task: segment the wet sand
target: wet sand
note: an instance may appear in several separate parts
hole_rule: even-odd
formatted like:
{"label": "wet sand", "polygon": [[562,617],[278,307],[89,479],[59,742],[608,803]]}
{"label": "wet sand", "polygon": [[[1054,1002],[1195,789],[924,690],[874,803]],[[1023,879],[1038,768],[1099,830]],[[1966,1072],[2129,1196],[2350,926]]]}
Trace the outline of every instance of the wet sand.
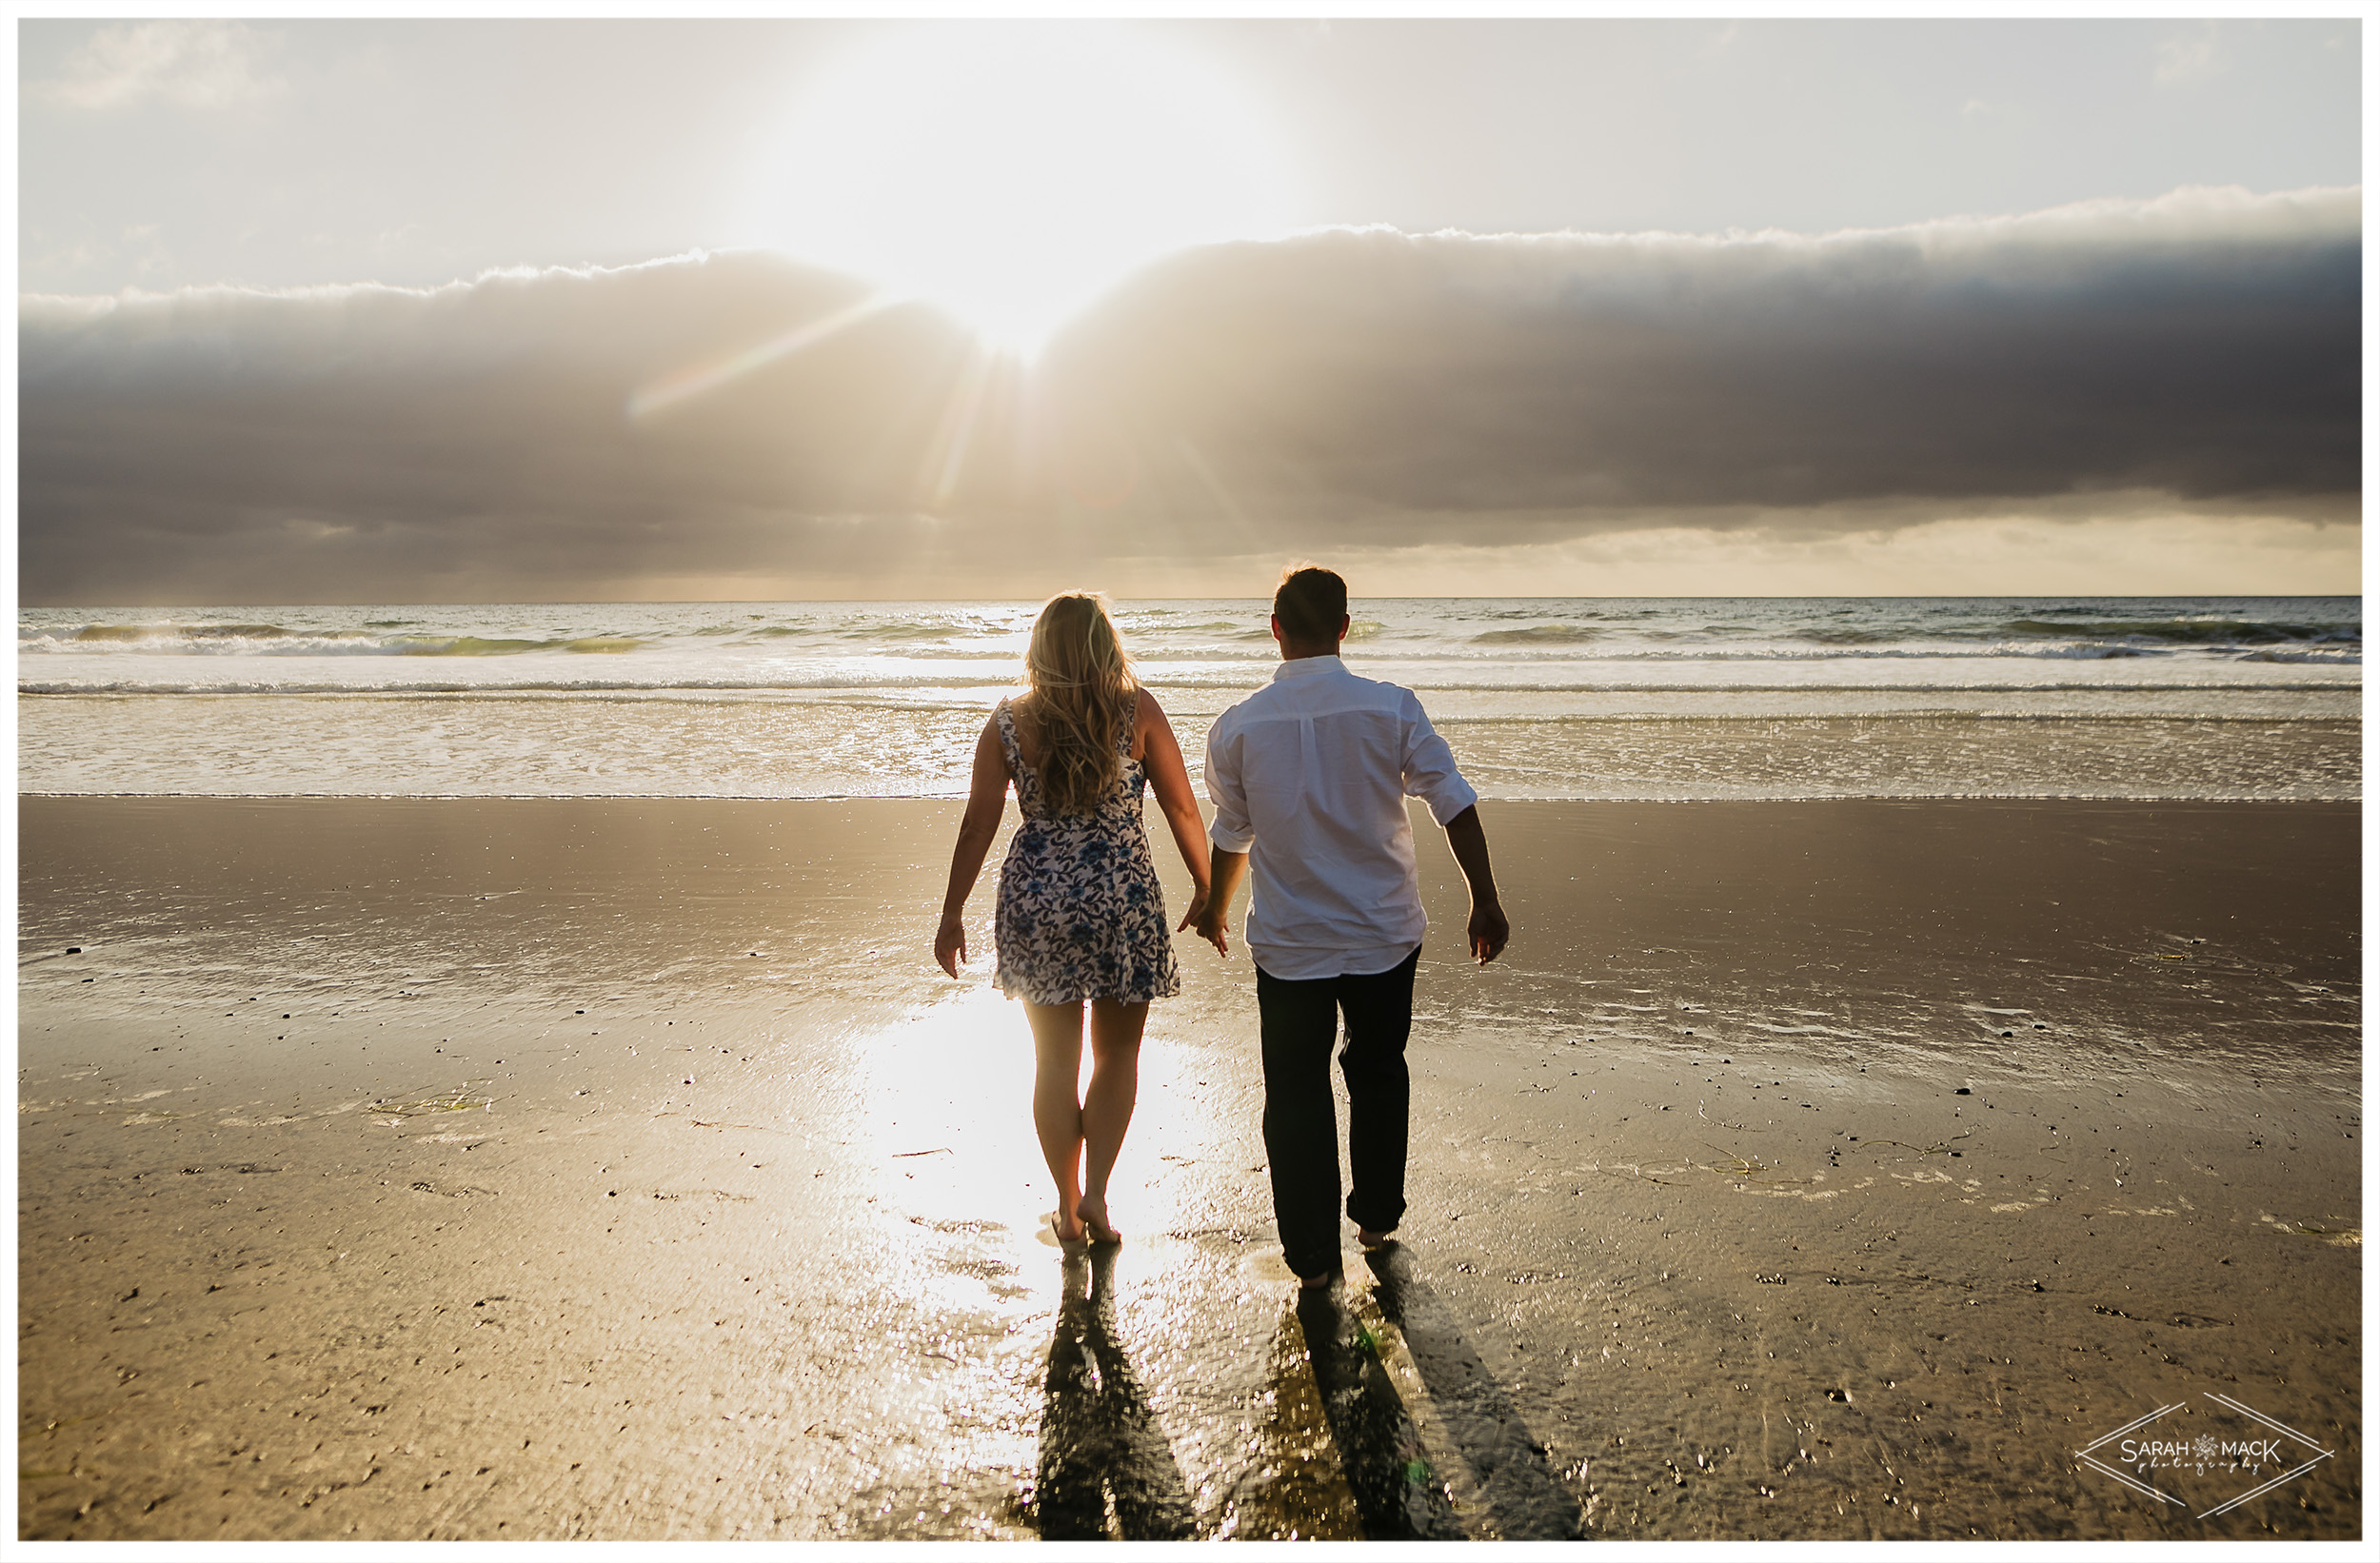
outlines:
{"label": "wet sand", "polygon": [[[1422,833],[1434,925],[1419,981],[1411,1214],[1396,1249],[1348,1258],[1343,1290],[1299,1299],[1270,1241],[1249,967],[1184,940],[1185,996],[1156,1007],[1114,1207],[1128,1241],[1071,1262],[1042,1237],[1023,1021],[983,981],[942,979],[928,952],[955,802],[30,799],[20,801],[20,1534],[27,1538],[874,1536],[2350,1537],[2361,1533],[2359,830],[2356,805],[1910,802],[1484,805],[1516,942],[1485,971],[1452,960],[1460,888],[1436,833]],[[2289,1434],[2261,1469],[2124,1467],[2102,1436],[2171,1406],[2140,1437]],[[2200,1514],[2325,1451],[2310,1472],[2222,1514]],[[970,908],[988,944],[989,883]]]}

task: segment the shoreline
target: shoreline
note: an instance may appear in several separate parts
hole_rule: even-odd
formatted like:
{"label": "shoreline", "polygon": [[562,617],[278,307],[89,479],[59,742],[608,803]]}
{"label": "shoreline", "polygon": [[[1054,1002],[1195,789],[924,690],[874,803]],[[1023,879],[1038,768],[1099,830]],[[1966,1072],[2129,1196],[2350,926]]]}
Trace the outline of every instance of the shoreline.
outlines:
{"label": "shoreline", "polygon": [[[2344,1536],[2360,1533],[2359,809],[2353,803],[1889,802],[1518,803],[1483,807],[1517,942],[1491,969],[1449,959],[1459,883],[1437,832],[1418,832],[1433,927],[1416,1003],[1413,1204],[1400,1248],[1324,1308],[1299,1304],[1269,1241],[1247,965],[1184,941],[1185,995],[1154,1010],[1117,1210],[1129,1237],[1103,1275],[1069,1273],[1033,1236],[1041,1175],[1022,1103],[1029,1047],[979,969],[952,985],[926,962],[955,801],[24,799],[20,828],[20,1533],[37,1536],[1030,1535],[1085,1513],[1067,1439],[1126,1449],[1166,1514],[1203,1535],[1376,1534],[1400,1512],[1425,1535]],[[2325,1440],[2336,1456],[2257,1504],[2199,1522],[2075,1465],[2069,1451],[2149,1410],[2223,1393]],[[1116,1368],[1113,1396],[1055,1374],[1067,1341]],[[1415,1449],[1431,1474],[1418,1495],[1381,1477]]]}

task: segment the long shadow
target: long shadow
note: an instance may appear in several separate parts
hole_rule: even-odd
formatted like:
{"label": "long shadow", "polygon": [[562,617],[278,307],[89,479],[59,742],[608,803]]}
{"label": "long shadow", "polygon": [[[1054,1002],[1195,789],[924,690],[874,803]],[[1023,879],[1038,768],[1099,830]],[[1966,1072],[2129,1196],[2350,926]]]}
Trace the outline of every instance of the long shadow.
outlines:
{"label": "long shadow", "polygon": [[1431,1467],[1419,1433],[1380,1357],[1378,1334],[1360,1321],[1337,1287],[1300,1291],[1293,1306],[1325,1418],[1366,1540],[1463,1540],[1445,1484]]}
{"label": "long shadow", "polygon": [[1196,1535],[1195,1512],[1181,1470],[1115,1335],[1112,1303],[1114,1249],[1097,1248],[1087,1259],[1070,1256],[1065,1261],[1061,1305],[1049,1356],[1036,1482],[1035,1512],[1043,1539],[1103,1539],[1110,1535],[1107,1515],[1112,1502],[1116,1534],[1126,1540],[1188,1540]]}
{"label": "long shadow", "polygon": [[1585,1533],[1579,1504],[1548,1464],[1545,1446],[1533,1434],[1490,1370],[1464,1340],[1455,1313],[1415,1274],[1410,1256],[1394,1243],[1365,1256],[1376,1279],[1373,1295],[1383,1317],[1396,1326],[1442,1425],[1476,1478],[1483,1530],[1501,1539],[1577,1539]]}

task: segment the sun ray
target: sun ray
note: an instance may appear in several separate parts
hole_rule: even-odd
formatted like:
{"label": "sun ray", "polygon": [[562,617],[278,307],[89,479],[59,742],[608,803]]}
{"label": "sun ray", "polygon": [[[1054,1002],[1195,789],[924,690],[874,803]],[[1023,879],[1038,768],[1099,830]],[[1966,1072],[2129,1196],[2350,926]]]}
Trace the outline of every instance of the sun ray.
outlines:
{"label": "sun ray", "polygon": [[878,292],[840,310],[822,316],[768,340],[704,364],[674,371],[641,386],[629,398],[625,412],[632,421],[644,419],[684,401],[698,397],[779,360],[803,352],[906,300],[892,292]]}
{"label": "sun ray", "polygon": [[1000,366],[1001,354],[981,343],[971,352],[946,405],[926,458],[930,498],[929,509],[940,510],[954,497],[992,377]]}

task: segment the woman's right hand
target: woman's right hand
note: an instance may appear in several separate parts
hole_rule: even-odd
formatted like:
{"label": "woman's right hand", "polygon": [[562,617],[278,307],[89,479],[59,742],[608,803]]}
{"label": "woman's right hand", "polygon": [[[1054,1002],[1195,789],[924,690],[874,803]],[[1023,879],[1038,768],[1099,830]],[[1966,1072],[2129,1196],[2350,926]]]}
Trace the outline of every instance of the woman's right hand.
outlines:
{"label": "woman's right hand", "polygon": [[944,972],[955,979],[959,977],[958,967],[968,960],[962,918],[956,914],[948,914],[942,918],[935,939],[935,958]]}

